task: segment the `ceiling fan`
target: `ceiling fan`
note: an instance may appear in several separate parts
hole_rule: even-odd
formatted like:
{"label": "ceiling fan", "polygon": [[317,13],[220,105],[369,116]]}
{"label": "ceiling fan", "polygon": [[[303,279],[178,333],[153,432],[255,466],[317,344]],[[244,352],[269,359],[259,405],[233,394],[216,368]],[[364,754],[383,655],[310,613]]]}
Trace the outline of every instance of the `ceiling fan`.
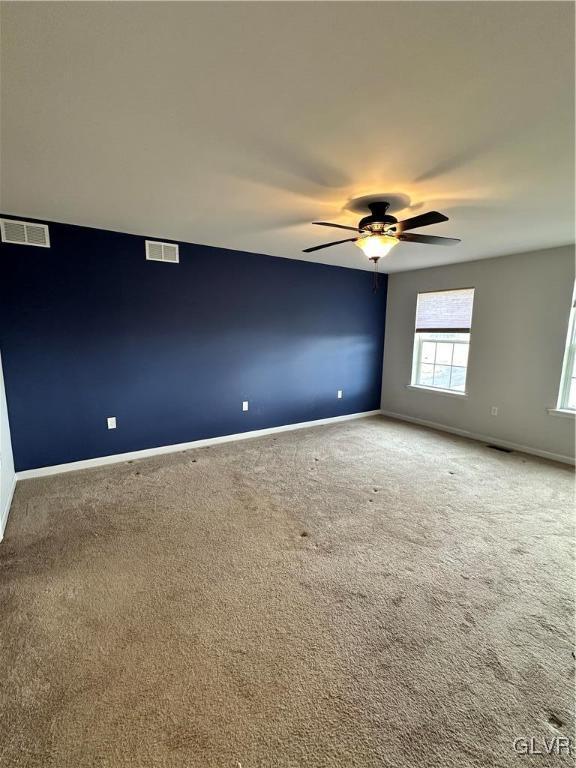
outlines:
{"label": "ceiling fan", "polygon": [[361,219],[357,227],[352,227],[326,222],[312,222],[316,225],[325,226],[353,231],[358,233],[358,237],[349,238],[304,249],[303,253],[307,253],[347,242],[355,243],[375,265],[375,269],[379,259],[386,256],[399,241],[438,245],[456,245],[461,239],[416,234],[406,231],[416,228],[447,221],[448,217],[436,211],[425,213],[399,222],[394,216],[387,214],[390,203],[386,201],[380,201],[367,204],[371,214]]}

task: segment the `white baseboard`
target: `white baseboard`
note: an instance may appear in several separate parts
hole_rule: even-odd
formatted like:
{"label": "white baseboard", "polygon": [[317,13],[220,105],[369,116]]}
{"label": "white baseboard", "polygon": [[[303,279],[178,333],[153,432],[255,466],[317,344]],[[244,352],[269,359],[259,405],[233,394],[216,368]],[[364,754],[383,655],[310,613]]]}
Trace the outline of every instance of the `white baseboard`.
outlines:
{"label": "white baseboard", "polygon": [[382,415],[391,418],[412,423],[433,429],[453,434],[480,442],[487,443],[523,453],[525,453],[567,464],[574,465],[575,461],[573,457],[546,451],[493,437],[460,429],[430,421],[384,410],[380,410]]}
{"label": "white baseboard", "polygon": [[132,460],[141,459],[174,452],[260,437],[277,433],[318,426],[377,415],[382,415],[380,410],[370,411],[333,417],[263,429],[170,445],[101,457],[17,472],[16,479],[20,480],[41,477],[67,472],[87,469]]}
{"label": "white baseboard", "polygon": [[4,509],[0,511],[0,541],[2,541],[9,513],[14,492],[16,485],[17,479],[17,475],[14,475],[11,486]]}

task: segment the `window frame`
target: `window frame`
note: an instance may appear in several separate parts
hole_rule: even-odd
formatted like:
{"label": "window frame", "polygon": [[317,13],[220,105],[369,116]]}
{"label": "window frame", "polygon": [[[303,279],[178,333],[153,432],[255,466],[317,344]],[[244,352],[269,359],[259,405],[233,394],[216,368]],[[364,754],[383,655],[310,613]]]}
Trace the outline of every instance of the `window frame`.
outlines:
{"label": "window frame", "polygon": [[570,312],[565,346],[557,405],[557,410],[566,412],[572,414],[576,413],[576,407],[571,407],[567,404],[570,393],[572,379],[576,372],[575,366],[576,364],[576,286],[572,300],[572,304]]}
{"label": "window frame", "polygon": [[[470,359],[470,351],[472,340],[472,328],[475,306],[476,290],[474,286],[440,289],[434,289],[426,291],[418,291],[416,295],[416,304],[414,316],[413,347],[411,376],[408,388],[451,395],[466,398],[468,394],[468,375]],[[465,371],[464,390],[444,388],[418,383],[418,375],[424,341],[422,337],[426,332],[420,332],[416,331],[417,323],[418,299],[420,295],[431,293],[449,293],[453,291],[473,291],[470,325],[468,332],[468,356]],[[465,333],[466,331],[450,329],[445,329],[436,333]],[[453,341],[449,342],[453,344],[465,342]]]}

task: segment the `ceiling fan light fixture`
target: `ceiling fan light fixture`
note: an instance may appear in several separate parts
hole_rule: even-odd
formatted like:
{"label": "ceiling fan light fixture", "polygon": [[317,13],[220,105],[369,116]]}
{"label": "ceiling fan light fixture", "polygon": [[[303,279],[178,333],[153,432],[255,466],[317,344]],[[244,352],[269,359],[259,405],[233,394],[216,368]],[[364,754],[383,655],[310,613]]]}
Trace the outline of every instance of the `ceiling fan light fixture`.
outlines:
{"label": "ceiling fan light fixture", "polygon": [[389,235],[367,235],[358,239],[354,244],[364,252],[368,259],[375,259],[382,258],[388,255],[392,248],[399,242],[397,238]]}

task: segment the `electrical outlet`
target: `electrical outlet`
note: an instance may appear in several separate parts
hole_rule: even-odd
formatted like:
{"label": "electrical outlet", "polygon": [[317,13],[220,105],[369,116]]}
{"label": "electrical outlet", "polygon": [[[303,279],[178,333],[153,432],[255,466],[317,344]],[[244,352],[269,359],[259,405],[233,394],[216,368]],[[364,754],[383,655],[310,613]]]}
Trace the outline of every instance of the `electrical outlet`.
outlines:
{"label": "electrical outlet", "polygon": [[343,390],[337,390],[337,397],[338,399],[342,399],[343,397]]}
{"label": "electrical outlet", "polygon": [[493,416],[497,416],[498,414],[498,407],[494,406],[492,406],[491,409],[491,415]]}
{"label": "electrical outlet", "polygon": [[243,412],[247,412],[249,409],[249,400],[248,402],[247,400],[242,402],[242,410]]}
{"label": "electrical outlet", "polygon": [[116,429],[117,425],[116,421],[116,417],[108,417],[107,419],[107,423],[108,429]]}

